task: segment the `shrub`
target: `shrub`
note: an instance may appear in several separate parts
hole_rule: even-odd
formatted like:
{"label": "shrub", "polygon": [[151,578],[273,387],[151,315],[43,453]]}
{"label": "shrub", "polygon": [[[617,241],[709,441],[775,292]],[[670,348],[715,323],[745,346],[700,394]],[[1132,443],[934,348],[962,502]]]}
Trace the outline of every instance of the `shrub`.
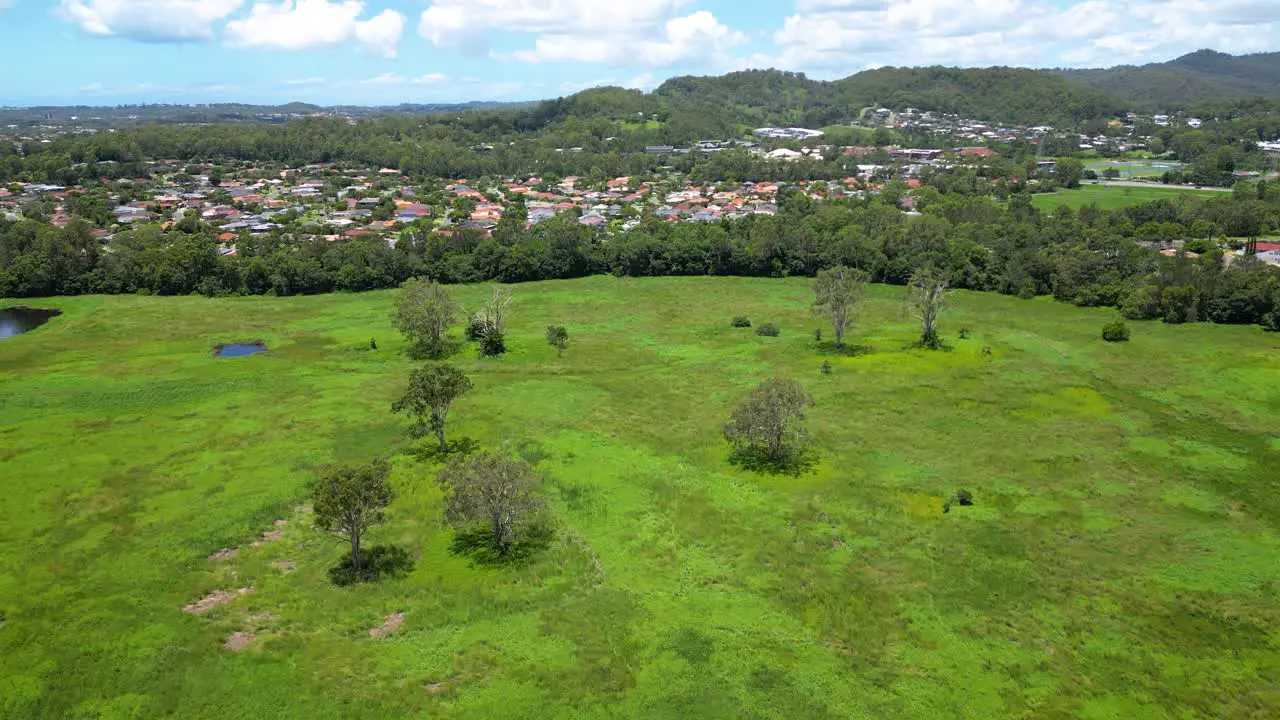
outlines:
{"label": "shrub", "polygon": [[732,321],[731,326],[737,328],[746,328],[751,327],[751,321],[745,316],[736,316]]}
{"label": "shrub", "polygon": [[1280,332],[1280,311],[1268,313],[1261,318],[1260,323],[1264,330],[1274,332]]}
{"label": "shrub", "polygon": [[1127,342],[1130,338],[1130,332],[1126,324],[1121,320],[1117,320],[1103,326],[1102,331],[1102,336],[1105,341],[1110,342]]}
{"label": "shrub", "polygon": [[814,338],[816,342],[821,343],[822,341],[822,329],[815,329],[814,334]]}
{"label": "shrub", "polygon": [[478,314],[469,314],[468,321],[464,333],[465,338],[469,342],[480,340],[483,336],[485,331],[485,323],[482,317]]}
{"label": "shrub", "polygon": [[774,323],[764,323],[757,327],[756,334],[760,336],[775,337],[780,336],[780,329]]}
{"label": "shrub", "polygon": [[961,506],[973,506],[973,498],[971,493],[967,490],[961,489],[955,494],[955,502]]}
{"label": "shrub", "polygon": [[971,333],[968,327],[962,327],[959,332],[959,339],[969,339]]}
{"label": "shrub", "polygon": [[832,366],[830,362],[824,360],[824,361],[821,367],[821,373],[825,375],[830,375],[832,371]]}
{"label": "shrub", "polygon": [[496,356],[505,353],[505,345],[503,333],[492,329],[485,332],[480,336],[479,351],[482,356]]}

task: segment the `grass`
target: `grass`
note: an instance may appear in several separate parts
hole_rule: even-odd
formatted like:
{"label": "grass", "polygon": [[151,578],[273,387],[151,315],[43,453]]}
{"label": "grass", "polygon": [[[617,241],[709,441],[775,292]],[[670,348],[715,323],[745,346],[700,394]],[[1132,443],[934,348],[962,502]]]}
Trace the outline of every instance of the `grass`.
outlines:
{"label": "grass", "polygon": [[1085,167],[1095,171],[1101,176],[1106,169],[1114,169],[1118,171],[1120,179],[1145,178],[1158,178],[1166,172],[1173,170],[1182,170],[1185,166],[1180,162],[1143,159],[1116,160],[1112,159],[1100,159],[1085,161]]}
{"label": "grass", "polygon": [[[1246,327],[1133,323],[1131,343],[1104,344],[1099,330],[1115,311],[959,292],[941,328],[951,351],[919,351],[897,287],[872,286],[851,339],[865,350],[849,357],[815,349],[807,280],[701,278],[629,280],[599,278],[517,285],[508,356],[483,360],[468,352],[454,358],[477,385],[450,413],[451,434],[526,457],[543,474],[555,530],[515,563],[488,563],[440,523],[442,502],[430,453],[396,452],[392,481],[400,495],[365,544],[407,552],[380,582],[336,586],[329,579],[344,550],[311,528],[304,506],[312,467],[411,447],[389,405],[411,368],[388,321],[390,293],[243,299],[84,297],[47,300],[65,313],[33,333],[0,342],[0,611],[0,716],[16,718],[529,718],[1267,718],[1280,706],[1280,442],[1280,338]],[[719,430],[739,396],[773,373],[799,378],[812,394],[813,467],[797,476],[754,473],[732,465]],[[262,337],[269,354],[216,361],[212,344]],[[200,617],[181,609],[209,591],[254,588]],[[728,326],[739,313],[782,327],[777,339]],[[541,338],[548,323],[567,326],[571,345],[561,359]],[[404,625],[382,640],[368,633],[399,611]],[[221,647],[238,630],[257,636],[240,654]],[[975,505],[942,507],[960,488],[973,492]],[[455,293],[472,307],[486,289],[466,286]],[[231,560],[206,559],[224,547],[241,548]],[[251,546],[274,528],[284,537]]]}
{"label": "grass", "polygon": [[1064,205],[1073,209],[1077,209],[1094,203],[1099,209],[1108,210],[1164,199],[1173,200],[1180,196],[1187,196],[1207,198],[1218,197],[1223,194],[1217,191],[1154,185],[1150,187],[1113,186],[1099,185],[1082,185],[1081,188],[1040,194],[1032,196],[1033,204],[1041,210],[1051,210]]}

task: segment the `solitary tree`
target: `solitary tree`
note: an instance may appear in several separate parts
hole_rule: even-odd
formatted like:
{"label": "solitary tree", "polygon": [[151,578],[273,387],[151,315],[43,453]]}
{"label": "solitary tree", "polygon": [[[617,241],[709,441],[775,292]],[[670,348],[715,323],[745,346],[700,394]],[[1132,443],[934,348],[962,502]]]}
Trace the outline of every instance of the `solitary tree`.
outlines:
{"label": "solitary tree", "polygon": [[416,421],[411,431],[417,437],[433,431],[439,442],[440,452],[447,451],[445,432],[447,415],[453,401],[473,387],[471,380],[456,367],[446,364],[431,364],[412,370],[409,384],[402,397],[392,404],[392,412],[406,413]]}
{"label": "solitary tree", "polygon": [[350,543],[351,549],[352,569],[358,572],[361,568],[361,540],[368,528],[384,521],[384,510],[394,498],[394,493],[387,480],[391,465],[387,460],[379,458],[361,465],[331,465],[322,470],[313,490],[314,523],[321,530]]}
{"label": "solitary tree", "polygon": [[488,452],[481,452],[456,459],[439,472],[438,480],[448,494],[445,518],[450,524],[461,525],[483,523],[492,534],[493,543],[500,553],[506,554],[531,518],[544,505],[537,492],[540,479],[525,462]]}
{"label": "solitary tree", "polygon": [[907,300],[914,314],[920,321],[922,330],[921,345],[931,348],[938,348],[941,342],[937,332],[937,320],[946,307],[946,302],[949,295],[947,281],[929,267],[915,272],[909,283]]}
{"label": "solitary tree", "polygon": [[482,323],[482,331],[479,338],[480,346],[481,355],[498,355],[505,352],[505,331],[508,311],[512,296],[511,288],[495,285],[492,290],[491,296],[482,307],[479,313]]}
{"label": "solitary tree", "polygon": [[724,430],[725,439],[739,451],[759,452],[772,462],[786,461],[801,451],[805,440],[804,411],[813,404],[813,400],[800,383],[791,379],[773,378],[762,383],[752,390],[739,408],[735,410]]}
{"label": "solitary tree", "polygon": [[815,296],[814,311],[830,319],[833,324],[836,348],[842,346],[844,333],[851,319],[852,311],[866,281],[866,272],[839,265],[818,272],[814,288]]}
{"label": "solitary tree", "polygon": [[1074,159],[1062,159],[1055,162],[1054,176],[1054,180],[1061,186],[1065,188],[1077,188],[1080,186],[1082,177],[1084,172],[1084,167],[1081,161]]}
{"label": "solitary tree", "polygon": [[549,345],[556,348],[558,352],[561,356],[568,344],[568,336],[567,329],[562,326],[548,326],[546,330],[546,340]]}
{"label": "solitary tree", "polygon": [[395,325],[414,346],[413,350],[416,355],[440,359],[447,351],[446,333],[460,310],[444,287],[433,281],[413,278],[403,283],[396,299],[392,318]]}

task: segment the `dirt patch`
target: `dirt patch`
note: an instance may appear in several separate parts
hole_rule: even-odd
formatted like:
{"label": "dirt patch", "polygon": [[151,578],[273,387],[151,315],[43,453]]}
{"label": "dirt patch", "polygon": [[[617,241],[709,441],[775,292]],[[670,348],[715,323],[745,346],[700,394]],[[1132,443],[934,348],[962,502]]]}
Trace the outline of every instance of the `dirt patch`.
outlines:
{"label": "dirt patch", "polygon": [[442,681],[425,684],[424,689],[429,693],[433,695],[437,695],[447,690],[451,689],[470,677],[470,672],[464,672]]}
{"label": "dirt patch", "polygon": [[223,644],[224,649],[234,652],[240,652],[247,648],[256,639],[255,635],[244,632],[236,632],[229,637]]}
{"label": "dirt patch", "polygon": [[280,527],[285,526],[289,523],[287,519],[278,519],[272,522],[276,527]]}
{"label": "dirt patch", "polygon": [[279,570],[283,574],[288,574],[294,572],[296,569],[296,564],[292,561],[277,561],[270,563],[272,567]]}
{"label": "dirt patch", "polygon": [[239,548],[224,548],[212,554],[207,558],[211,561],[219,561],[228,560],[235,557],[239,553]]}
{"label": "dirt patch", "polygon": [[252,614],[246,618],[249,623],[262,623],[266,621],[274,619],[273,613],[269,611],[264,611],[264,612]]}
{"label": "dirt patch", "polygon": [[386,616],[384,623],[379,627],[369,629],[370,636],[374,638],[382,638],[396,631],[402,625],[404,618],[404,612],[397,612]]}
{"label": "dirt patch", "polygon": [[189,614],[205,614],[217,606],[228,603],[239,596],[252,592],[254,588],[246,587],[236,591],[214,590],[195,602],[184,606],[183,611]]}
{"label": "dirt patch", "polygon": [[284,536],[284,531],[274,530],[272,531],[264,531],[263,536],[264,540],[268,541],[272,541],[280,539]]}

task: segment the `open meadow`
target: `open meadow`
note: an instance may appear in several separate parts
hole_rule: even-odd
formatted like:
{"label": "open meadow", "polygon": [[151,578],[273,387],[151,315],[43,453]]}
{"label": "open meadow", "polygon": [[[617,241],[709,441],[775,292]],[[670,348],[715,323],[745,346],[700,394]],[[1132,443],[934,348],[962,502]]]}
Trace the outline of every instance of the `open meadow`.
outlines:
{"label": "open meadow", "polygon": [[[277,298],[86,296],[25,302],[64,311],[42,328],[0,343],[0,718],[689,718],[1042,719],[1275,718],[1280,696],[1280,337],[1253,326],[1133,324],[1130,343],[1103,343],[1099,331],[1116,311],[958,291],[940,325],[949,350],[922,351],[900,287],[870,286],[848,339],[860,352],[835,356],[814,343],[811,279],[594,278],[515,285],[507,355],[480,359],[468,344],[451,359],[476,385],[450,412],[450,436],[526,458],[543,477],[552,530],[510,563],[473,552],[443,523],[437,461],[406,436],[407,420],[388,411],[413,366],[389,320],[392,292]],[[366,543],[404,551],[411,563],[378,582],[337,587],[328,576],[346,550],[310,525],[308,485],[318,465],[391,454],[396,498]],[[809,414],[814,464],[800,475],[770,475],[733,466],[721,430],[740,397],[773,374],[800,380],[817,401]],[[267,354],[215,359],[213,344],[262,340]],[[779,338],[729,326],[736,314],[781,326]],[[548,324],[566,326],[570,345],[561,358],[542,338]],[[455,297],[474,308],[488,288],[452,286]],[[975,504],[943,508],[963,488]],[[215,590],[220,604],[183,610]],[[1122,187],[1071,191],[1130,197]]]}
{"label": "open meadow", "polygon": [[1076,210],[1091,204],[1102,210],[1111,210],[1159,200],[1175,200],[1180,197],[1214,198],[1222,196],[1220,191],[1181,186],[1166,186],[1153,184],[1148,187],[1117,185],[1086,184],[1076,189],[1064,189],[1051,193],[1036,194],[1032,196],[1032,203],[1042,211],[1050,211],[1063,205]]}

